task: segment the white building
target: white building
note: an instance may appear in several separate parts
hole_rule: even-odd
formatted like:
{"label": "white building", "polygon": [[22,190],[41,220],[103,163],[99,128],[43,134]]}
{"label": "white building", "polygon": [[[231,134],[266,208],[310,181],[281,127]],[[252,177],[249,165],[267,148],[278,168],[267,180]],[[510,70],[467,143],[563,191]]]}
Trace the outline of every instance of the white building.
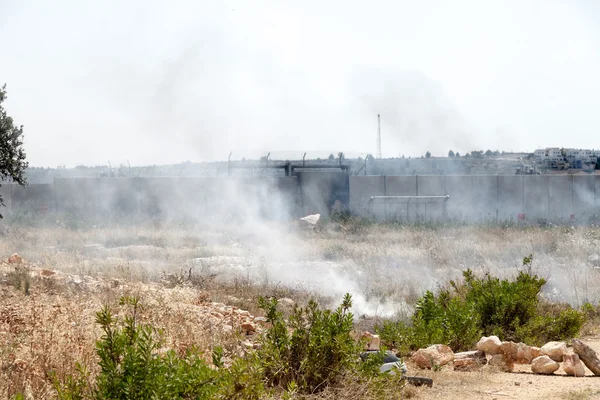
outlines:
{"label": "white building", "polygon": [[534,158],[536,162],[544,162],[546,158],[546,149],[536,149],[534,152]]}

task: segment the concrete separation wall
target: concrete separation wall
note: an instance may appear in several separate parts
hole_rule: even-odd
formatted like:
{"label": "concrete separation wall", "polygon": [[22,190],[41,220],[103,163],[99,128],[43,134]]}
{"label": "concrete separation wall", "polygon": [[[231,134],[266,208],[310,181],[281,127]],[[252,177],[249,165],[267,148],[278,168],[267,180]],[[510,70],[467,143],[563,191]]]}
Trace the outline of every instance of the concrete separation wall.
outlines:
{"label": "concrete separation wall", "polygon": [[512,222],[517,221],[518,215],[524,213],[524,183],[523,176],[498,176],[498,220]]}
{"label": "concrete separation wall", "polygon": [[25,188],[12,184],[2,184],[0,193],[7,207],[0,213],[21,212],[62,212],[85,215],[108,216],[129,216],[174,218],[255,217],[282,219],[317,212],[327,214],[334,204],[340,204],[355,215],[373,217],[380,220],[417,221],[458,220],[467,222],[502,221],[516,221],[521,214],[526,221],[535,222],[545,220],[587,223],[600,216],[600,175],[554,175],[532,176],[513,175],[449,176],[349,176],[342,173],[323,172],[303,172],[291,177],[258,177],[146,178],[56,178],[53,184],[33,184]]}

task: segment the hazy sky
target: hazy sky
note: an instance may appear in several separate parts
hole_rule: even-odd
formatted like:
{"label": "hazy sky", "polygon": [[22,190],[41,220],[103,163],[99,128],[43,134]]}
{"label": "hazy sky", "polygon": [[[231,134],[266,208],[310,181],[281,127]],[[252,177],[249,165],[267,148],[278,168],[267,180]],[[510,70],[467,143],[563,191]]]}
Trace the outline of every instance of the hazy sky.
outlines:
{"label": "hazy sky", "polygon": [[383,156],[420,155],[429,150],[435,155],[475,149],[528,150],[548,146],[600,148],[600,3],[594,0],[494,1],[483,0],[259,1],[162,1],[0,0],[0,83],[6,82],[9,96],[5,106],[17,123],[25,125],[26,149],[30,163],[36,166],[91,165],[128,160],[134,165],[225,159],[231,150],[238,157],[288,150],[301,157],[304,151],[376,153],[377,113],[382,115]]}

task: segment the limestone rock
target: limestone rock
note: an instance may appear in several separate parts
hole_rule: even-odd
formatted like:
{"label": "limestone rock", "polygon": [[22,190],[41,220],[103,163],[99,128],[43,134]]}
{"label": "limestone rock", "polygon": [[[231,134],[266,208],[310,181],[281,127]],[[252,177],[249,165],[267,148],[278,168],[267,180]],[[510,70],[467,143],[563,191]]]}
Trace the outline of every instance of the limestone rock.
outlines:
{"label": "limestone rock", "polygon": [[247,333],[255,332],[256,330],[256,326],[252,323],[247,322],[241,324],[241,327],[244,332]]}
{"label": "limestone rock", "polygon": [[366,331],[360,336],[364,339],[366,339],[365,350],[370,351],[368,350],[373,350],[378,351],[380,348],[380,337],[379,335],[375,335],[369,332]]}
{"label": "limestone rock", "polygon": [[303,228],[310,229],[315,229],[316,226],[319,221],[320,217],[320,214],[315,214],[313,215],[309,215],[300,219],[300,224]]}
{"label": "limestone rock", "polygon": [[532,360],[531,367],[533,373],[540,374],[544,374],[548,375],[552,374],[559,369],[560,366],[559,363],[550,358],[548,355],[542,355]]}
{"label": "limestone rock", "polygon": [[482,337],[477,344],[476,348],[486,353],[486,354],[493,355],[498,354],[498,349],[502,343],[497,336],[491,336],[489,337]]}
{"label": "limestone rock", "polygon": [[585,376],[585,369],[583,364],[577,354],[566,354],[563,358],[563,362],[562,367],[565,373],[570,376],[581,377]]}
{"label": "limestone rock", "polygon": [[514,360],[516,364],[531,364],[532,360],[540,356],[540,349],[536,347],[529,346],[523,343],[518,343],[516,357]]}
{"label": "limestone rock", "polygon": [[17,253],[13,253],[7,260],[7,263],[10,264],[23,264],[23,260],[21,256]]}
{"label": "limestone rock", "polygon": [[456,353],[455,352],[453,364],[455,371],[472,371],[478,369],[483,365],[487,364],[487,359],[484,352],[480,350],[472,351]]}
{"label": "limestone rock", "polygon": [[519,344],[518,344],[511,341],[509,342],[502,342],[498,349],[498,353],[504,355],[505,359],[509,360],[516,361],[519,347]]}
{"label": "limestone rock", "polygon": [[578,355],[580,359],[596,376],[600,376],[600,361],[595,351],[587,345],[578,339],[574,339],[572,344],[574,352]]}
{"label": "limestone rock", "polygon": [[434,366],[442,366],[454,361],[454,354],[449,346],[437,344],[424,349],[420,349],[414,353],[411,359],[419,368],[426,369],[430,369]]}
{"label": "limestone rock", "polygon": [[567,345],[563,342],[549,342],[541,347],[541,355],[545,355],[552,359],[553,361],[560,362],[563,360],[563,356],[567,353]]}
{"label": "limestone rock", "polygon": [[489,365],[492,366],[497,367],[503,371],[506,372],[512,372],[514,368],[514,363],[512,359],[508,358],[506,358],[504,354],[494,354],[489,361]]}

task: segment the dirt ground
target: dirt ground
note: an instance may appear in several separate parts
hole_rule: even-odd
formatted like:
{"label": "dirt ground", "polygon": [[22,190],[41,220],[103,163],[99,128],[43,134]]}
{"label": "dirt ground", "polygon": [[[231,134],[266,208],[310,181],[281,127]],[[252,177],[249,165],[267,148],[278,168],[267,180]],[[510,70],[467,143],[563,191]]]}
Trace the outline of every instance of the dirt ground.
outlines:
{"label": "dirt ground", "polygon": [[[595,376],[586,367],[586,377],[569,377],[560,369],[553,375],[548,376],[532,374],[529,365],[515,365],[515,371],[511,373],[494,371],[487,367],[478,372],[456,372],[450,367],[437,372],[419,370],[409,363],[409,371],[411,375],[425,376],[434,379],[434,388],[417,388],[407,390],[407,395],[417,399],[498,399],[543,399],[547,400],[556,399],[583,400],[600,399],[600,376]],[[600,354],[600,334],[581,339]]]}

